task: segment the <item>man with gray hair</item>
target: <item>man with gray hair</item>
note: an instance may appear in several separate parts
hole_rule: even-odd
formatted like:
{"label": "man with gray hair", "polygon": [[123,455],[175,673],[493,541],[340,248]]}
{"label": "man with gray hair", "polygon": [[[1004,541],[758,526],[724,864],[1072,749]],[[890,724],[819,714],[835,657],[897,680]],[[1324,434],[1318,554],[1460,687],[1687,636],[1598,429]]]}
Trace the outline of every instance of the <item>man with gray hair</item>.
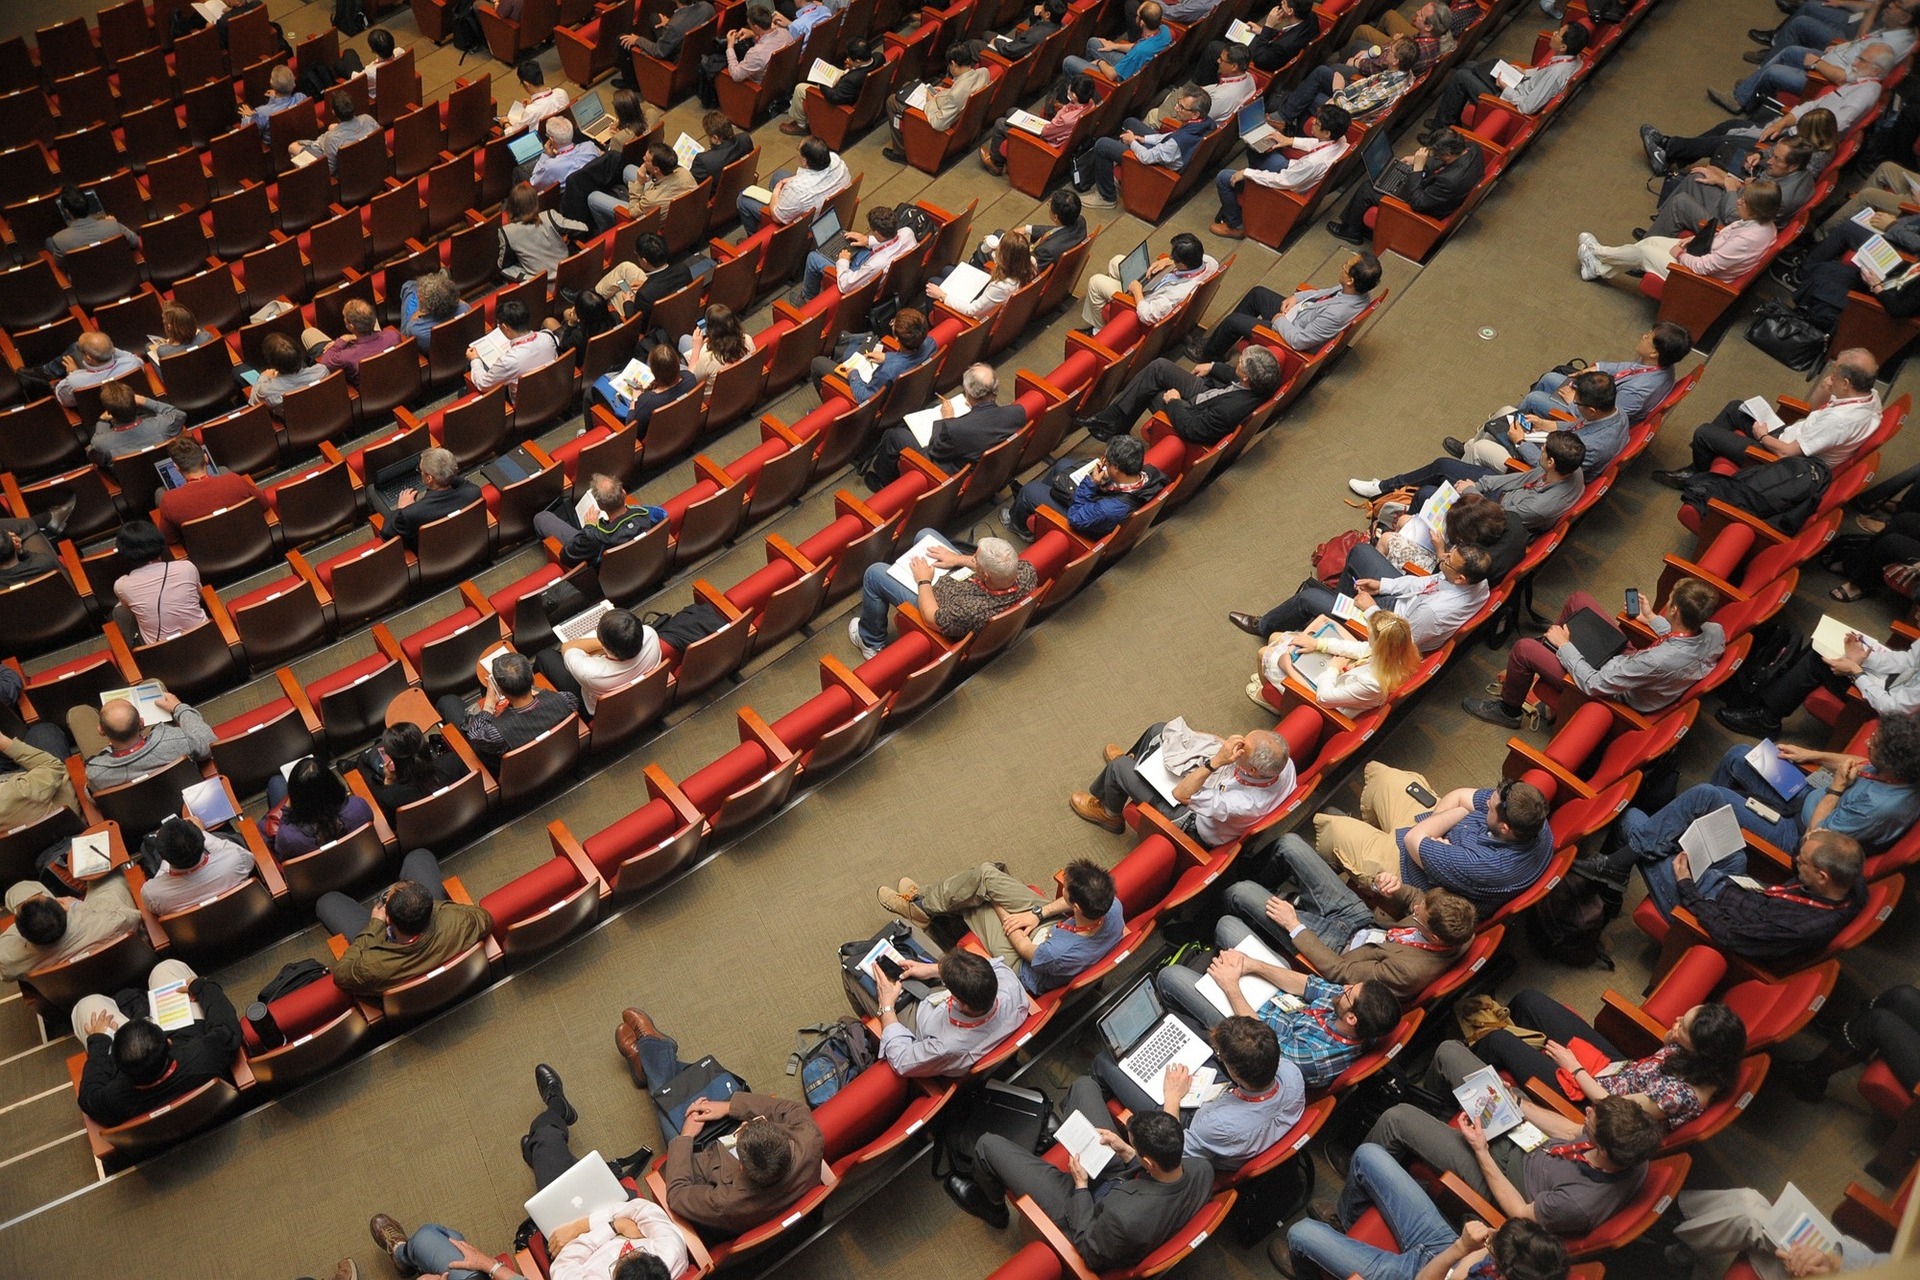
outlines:
{"label": "man with gray hair", "polygon": [[1132,378],[1112,402],[1092,415],[1076,418],[1076,424],[1101,441],[1129,432],[1141,412],[1151,407],[1164,411],[1180,440],[1206,448],[1224,439],[1251,416],[1281,385],[1281,369],[1277,359],[1269,349],[1256,344],[1245,347],[1231,364],[1225,361],[1203,363],[1190,372],[1169,358],[1157,358]]}
{"label": "man with gray hair", "polygon": [[481,489],[460,475],[454,455],[448,450],[436,447],[423,450],[419,460],[419,472],[423,488],[403,488],[394,500],[390,511],[385,509],[385,502],[377,487],[369,486],[367,491],[375,506],[381,508],[387,537],[398,537],[409,550],[417,550],[419,529],[425,525],[482,500]]}
{"label": "man with gray hair", "polygon": [[[873,658],[886,642],[892,608],[911,602],[933,628],[949,640],[959,640],[1035,590],[1039,580],[1032,564],[1020,558],[1012,544],[1001,538],[983,538],[970,556],[934,529],[921,529],[912,544],[929,543],[924,553],[905,558],[914,587],[904,587],[894,573],[895,566],[882,561],[866,568],[860,609],[849,621],[849,636],[865,658]],[[969,570],[964,576],[954,571]]]}
{"label": "man with gray hair", "polygon": [[265,103],[258,108],[250,109],[243,105],[238,110],[243,121],[251,121],[259,131],[262,147],[270,146],[270,122],[272,116],[307,100],[307,96],[298,90],[293,69],[287,63],[274,66],[269,75],[269,92]]}
{"label": "man with gray hair", "polygon": [[[1258,730],[1223,738],[1190,729],[1182,719],[1152,724],[1129,749],[1110,743],[1104,749],[1106,764],[1086,791],[1072,793],[1069,806],[1078,817],[1116,833],[1124,830],[1122,810],[1129,799],[1165,813],[1207,847],[1217,847],[1239,838],[1286,801],[1294,789],[1296,774],[1285,740],[1273,731]],[[1161,789],[1171,777],[1171,797]]]}
{"label": "man with gray hair", "polygon": [[1027,426],[1026,411],[1018,404],[997,404],[997,377],[991,366],[981,363],[970,366],[963,374],[960,397],[938,399],[939,417],[924,434],[904,424],[883,432],[867,476],[876,490],[898,479],[900,454],[916,446],[925,457],[951,472],[976,461],[991,448]]}
{"label": "man with gray hair", "polygon": [[1725,458],[1745,466],[1748,449],[1756,447],[1777,458],[1814,456],[1832,470],[1849,462],[1879,425],[1883,407],[1875,385],[1879,366],[1871,353],[1858,347],[1842,351],[1832,360],[1808,397],[1811,408],[1803,417],[1774,431],[1754,420],[1739,401],[1729,401],[1713,420],[1696,428],[1691,441],[1691,468],[1653,472],[1654,480],[1679,490],[1696,474],[1706,473],[1715,459]]}
{"label": "man with gray hair", "polygon": [[543,152],[532,168],[528,181],[537,190],[544,190],[561,185],[576,171],[602,155],[600,148],[590,140],[576,141],[573,118],[563,112],[548,118],[543,125],[545,140]]}

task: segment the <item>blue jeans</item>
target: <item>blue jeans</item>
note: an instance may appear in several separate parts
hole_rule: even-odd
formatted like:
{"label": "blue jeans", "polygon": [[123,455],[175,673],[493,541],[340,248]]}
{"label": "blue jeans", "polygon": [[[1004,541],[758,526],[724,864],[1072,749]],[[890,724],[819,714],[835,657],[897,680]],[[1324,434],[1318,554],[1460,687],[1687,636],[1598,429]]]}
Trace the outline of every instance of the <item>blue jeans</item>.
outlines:
{"label": "blue jeans", "polygon": [[[803,302],[809,300],[818,295],[822,288],[826,271],[834,266],[838,258],[830,258],[819,250],[809,252],[805,265],[800,295]],[[871,255],[871,250],[863,248],[852,251],[849,270],[857,270]]]}
{"label": "blue jeans", "polygon": [[[1342,952],[1357,931],[1375,926],[1373,912],[1303,838],[1290,832],[1280,838],[1278,849],[1299,892],[1296,908],[1301,923],[1331,949]],[[1265,906],[1273,891],[1255,882],[1243,881],[1230,886],[1226,894],[1227,909],[1275,941],[1290,946],[1285,930],[1266,916]]]}
{"label": "blue jeans", "polygon": [[[588,209],[596,229],[604,231],[614,224],[620,211],[627,207],[624,195],[606,191],[594,191],[587,196]],[[627,165],[623,173],[623,180],[629,187],[639,178],[639,166]]]}
{"label": "blue jeans", "polygon": [[1774,53],[1770,59],[1735,85],[1732,96],[1743,109],[1751,111],[1763,96],[1778,96],[1783,93],[1799,93],[1807,84],[1807,72],[1803,64],[1806,55],[1817,52],[1800,46],[1789,46]]}
{"label": "blue jeans", "polygon": [[1086,47],[1086,57],[1069,56],[1063,59],[1062,68],[1065,73],[1074,75],[1083,74],[1097,64],[1105,64],[1110,68],[1115,67],[1125,56],[1124,52],[1100,49],[1096,48],[1094,39],[1090,38]]}
{"label": "blue jeans", "polygon": [[1309,1260],[1331,1276],[1359,1275],[1366,1280],[1413,1280],[1426,1263],[1452,1245],[1458,1234],[1417,1182],[1384,1146],[1366,1142],[1355,1152],[1339,1202],[1340,1219],[1351,1225],[1370,1204],[1378,1207],[1402,1252],[1395,1254],[1353,1240],[1321,1222],[1308,1218],[1288,1229],[1287,1242],[1295,1256]]}
{"label": "blue jeans", "polygon": [[[1170,965],[1160,969],[1156,979],[1156,987],[1167,1005],[1209,1031],[1228,1017],[1197,988],[1203,975],[1180,965]],[[1235,915],[1225,915],[1216,923],[1215,942],[1220,950],[1232,949],[1253,934],[1252,929]]]}
{"label": "blue jeans", "polygon": [[441,1225],[429,1223],[418,1228],[408,1240],[395,1248],[393,1258],[402,1266],[426,1273],[445,1273],[449,1280],[478,1280],[487,1273],[452,1266],[462,1255],[451,1242],[466,1239],[462,1233]]}
{"label": "blue jeans", "polygon": [[[1670,919],[1675,908],[1680,902],[1677,877],[1672,870],[1671,858],[1641,865],[1642,877],[1649,891],[1649,897],[1664,918]],[[1715,899],[1732,876],[1746,874],[1748,856],[1742,850],[1695,874],[1695,881],[1698,892],[1707,899]]]}
{"label": "blue jeans", "polygon": [[[743,194],[737,198],[737,211],[746,234],[750,236],[759,230],[764,220],[767,206]],[[788,177],[792,176],[792,171],[787,169],[778,169],[766,185],[769,190]]]}
{"label": "blue jeans", "polygon": [[1776,50],[1798,46],[1824,49],[1831,42],[1851,38],[1857,29],[1853,20],[1858,16],[1854,11],[1832,7],[1817,2],[1800,5],[1799,10],[1776,28],[1770,46]]}
{"label": "blue jeans", "polygon": [[1117,138],[1102,138],[1095,140],[1093,151],[1094,186],[1103,198],[1111,200],[1116,198],[1118,189],[1116,174],[1117,166],[1130,149],[1128,144]]}
{"label": "blue jeans", "polygon": [[[917,601],[918,590],[904,587],[889,573],[892,561],[882,561],[868,567],[863,577],[863,588],[859,619],[859,631],[862,643],[871,648],[879,648],[887,642],[891,614],[895,607]],[[953,544],[936,530],[923,528],[907,541],[909,546],[930,535],[942,546],[953,549]]]}
{"label": "blue jeans", "polygon": [[[651,1089],[663,1087],[689,1065],[679,1058],[677,1042],[671,1036],[662,1035],[657,1037],[641,1036],[636,1040],[642,1069]],[[655,1109],[660,1124],[664,1141],[670,1142],[680,1134],[679,1119],[657,1105]]]}
{"label": "blue jeans", "polygon": [[[1242,226],[1243,216],[1240,196],[1231,179],[1238,169],[1230,167],[1221,171],[1216,178],[1216,188],[1220,209],[1220,221],[1237,229]],[[1289,157],[1277,150],[1249,163],[1246,167],[1250,170],[1277,172],[1282,170],[1289,164]]]}
{"label": "blue jeans", "polygon": [[277,806],[285,799],[288,793],[288,785],[284,774],[276,772],[268,778],[266,785],[266,795],[270,809]]}

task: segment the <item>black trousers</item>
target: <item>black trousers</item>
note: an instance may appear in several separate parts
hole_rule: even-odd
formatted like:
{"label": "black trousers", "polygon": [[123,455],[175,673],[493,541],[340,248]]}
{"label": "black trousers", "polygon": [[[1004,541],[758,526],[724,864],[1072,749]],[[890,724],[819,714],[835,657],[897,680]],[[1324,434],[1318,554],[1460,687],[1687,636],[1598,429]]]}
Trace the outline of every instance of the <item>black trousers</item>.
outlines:
{"label": "black trousers", "polygon": [[1221,319],[1209,333],[1203,345],[1201,360],[1218,361],[1227,357],[1238,343],[1249,338],[1255,327],[1269,323],[1278,313],[1286,296],[1262,286],[1256,286],[1246,293],[1231,313]]}
{"label": "black trousers", "polygon": [[[1736,117],[1714,126],[1701,134],[1688,137],[1668,136],[1665,148],[1670,167],[1682,168],[1702,160],[1720,162],[1721,157],[1732,158],[1742,155],[1751,148],[1754,137],[1758,132],[1753,121]],[[1736,135],[1735,130],[1748,131]]]}
{"label": "black trousers", "polygon": [[1903,512],[1894,517],[1886,529],[1855,549],[1841,552],[1842,572],[1849,582],[1868,591],[1876,590],[1882,581],[1882,572],[1888,565],[1920,562],[1920,514]]}
{"label": "black trousers", "polygon": [[1429,127],[1442,128],[1461,122],[1466,106],[1484,93],[1499,93],[1500,87],[1493,77],[1491,61],[1464,65],[1453,72],[1437,99],[1433,115],[1428,122]]}
{"label": "black trousers", "polygon": [[[1584,1040],[1615,1062],[1626,1056],[1565,1005],[1538,990],[1526,989],[1517,994],[1509,1003],[1514,1024],[1534,1030],[1563,1045],[1574,1039]],[[1511,1073],[1517,1086],[1523,1090],[1529,1080],[1537,1080],[1558,1094],[1557,1068],[1551,1058],[1507,1030],[1491,1032],[1474,1045],[1474,1053],[1488,1064]]]}
{"label": "black trousers", "polygon": [[569,1127],[560,1113],[549,1107],[534,1117],[530,1124],[527,1138],[522,1147],[523,1157],[532,1171],[536,1191],[542,1190],[571,1168],[578,1161],[569,1146]]}
{"label": "black trousers", "polygon": [[1179,366],[1175,361],[1163,357],[1156,359],[1129,381],[1112,403],[1092,416],[1119,431],[1128,431],[1144,410],[1158,403],[1161,393],[1170,389],[1177,390],[1182,397],[1190,400],[1210,387],[1209,381]]}
{"label": "black trousers", "polygon": [[1920,1083],[1920,990],[1909,984],[1889,988],[1876,999],[1871,1010],[1848,1023],[1848,1034],[1857,1046],[1877,1052],[1906,1090]]}
{"label": "black trousers", "polygon": [[1696,428],[1691,441],[1692,470],[1704,473],[1715,459],[1722,458],[1738,461],[1744,459],[1746,450],[1755,442],[1752,433],[1753,419],[1741,406],[1741,401],[1729,401],[1712,421]]}
{"label": "black trousers", "polygon": [[1792,667],[1775,674],[1758,693],[1755,703],[1778,719],[1784,720],[1802,706],[1807,698],[1820,688],[1825,687],[1841,693],[1851,683],[1851,679],[1835,673],[1819,655],[1808,649]]}

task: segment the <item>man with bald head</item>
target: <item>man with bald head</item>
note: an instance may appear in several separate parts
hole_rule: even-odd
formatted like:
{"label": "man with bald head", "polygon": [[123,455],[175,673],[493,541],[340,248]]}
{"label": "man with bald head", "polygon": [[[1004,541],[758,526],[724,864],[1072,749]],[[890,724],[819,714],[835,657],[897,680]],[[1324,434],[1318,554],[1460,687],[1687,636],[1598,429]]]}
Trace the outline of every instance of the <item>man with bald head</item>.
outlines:
{"label": "man with bald head", "polygon": [[1705,473],[1717,457],[1745,465],[1747,449],[1757,447],[1777,459],[1800,456],[1814,456],[1831,469],[1838,469],[1852,459],[1878,426],[1884,406],[1875,385],[1879,366],[1871,353],[1859,347],[1841,351],[1830,363],[1808,397],[1811,409],[1804,417],[1772,431],[1746,413],[1741,401],[1730,401],[1712,421],[1696,428],[1691,441],[1691,467],[1653,473],[1654,479],[1677,490],[1696,474]]}
{"label": "man with bald head", "polygon": [[17,375],[27,396],[35,399],[51,392],[67,407],[75,406],[75,393],[78,389],[125,377],[140,370],[141,362],[137,354],[118,349],[107,334],[89,330],[59,358],[46,364],[22,366]]}
{"label": "man with bald head", "polygon": [[[87,786],[93,793],[169,767],[183,757],[203,761],[209,757],[214,735],[199,713],[168,692],[155,703],[156,708],[172,715],[172,722],[144,726],[137,708],[125,699],[111,699],[98,710],[97,734],[106,741],[106,749],[86,760]],[[68,715],[77,740],[87,738],[86,710],[83,706]]]}
{"label": "man with bald head", "polygon": [[[1080,818],[1117,833],[1124,829],[1122,810],[1129,799],[1161,810],[1208,847],[1222,846],[1245,834],[1289,798],[1297,779],[1285,740],[1271,731],[1257,730],[1224,738],[1197,732],[1178,721],[1153,724],[1130,749],[1109,743],[1104,752],[1106,763],[1087,791],[1073,793],[1069,805]],[[1140,768],[1148,759],[1175,779],[1171,803]]]}

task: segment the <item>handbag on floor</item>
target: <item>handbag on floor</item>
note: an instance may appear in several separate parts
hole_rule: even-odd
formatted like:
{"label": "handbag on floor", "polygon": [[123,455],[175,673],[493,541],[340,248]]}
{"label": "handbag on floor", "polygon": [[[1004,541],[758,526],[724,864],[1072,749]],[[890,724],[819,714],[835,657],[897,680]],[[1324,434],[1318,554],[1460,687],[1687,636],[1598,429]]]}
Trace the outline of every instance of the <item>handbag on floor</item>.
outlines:
{"label": "handbag on floor", "polygon": [[1774,301],[1763,302],[1746,331],[1747,341],[1778,362],[1803,373],[1817,369],[1823,360],[1830,340],[1829,334],[1796,309]]}

